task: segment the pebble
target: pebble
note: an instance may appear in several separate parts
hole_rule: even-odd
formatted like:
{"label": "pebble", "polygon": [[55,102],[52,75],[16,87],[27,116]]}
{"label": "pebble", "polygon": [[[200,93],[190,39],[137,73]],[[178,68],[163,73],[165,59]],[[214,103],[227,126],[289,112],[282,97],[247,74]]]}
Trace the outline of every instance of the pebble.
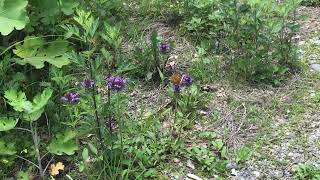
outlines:
{"label": "pebble", "polygon": [[260,176],[260,172],[256,171],[253,171],[252,174],[257,178],[261,177]]}
{"label": "pebble", "polygon": [[188,167],[193,170],[195,169],[195,167],[192,161],[190,160],[188,160],[187,163],[187,167]]}
{"label": "pebble", "polygon": [[187,177],[192,179],[195,180],[201,180],[203,179],[193,174],[189,174],[191,173],[187,174]]}
{"label": "pebble", "polygon": [[226,165],[227,169],[237,169],[237,164],[235,162],[231,162]]}
{"label": "pebble", "polygon": [[317,63],[317,60],[318,58],[316,54],[312,54],[307,58],[309,58],[308,61],[309,59],[309,64],[313,64]]}
{"label": "pebble", "polygon": [[313,70],[320,71],[320,64],[311,64],[310,66]]}
{"label": "pebble", "polygon": [[238,172],[234,169],[231,170],[231,175],[233,176],[237,176],[238,174]]}
{"label": "pebble", "polygon": [[316,45],[319,45],[320,47],[320,37],[316,37],[312,39],[311,38],[311,42]]}

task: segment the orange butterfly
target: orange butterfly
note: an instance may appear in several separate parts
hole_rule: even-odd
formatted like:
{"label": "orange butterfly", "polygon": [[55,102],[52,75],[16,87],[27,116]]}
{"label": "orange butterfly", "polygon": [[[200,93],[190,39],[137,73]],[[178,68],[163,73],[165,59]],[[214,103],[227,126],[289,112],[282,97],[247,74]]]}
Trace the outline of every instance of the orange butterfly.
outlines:
{"label": "orange butterfly", "polygon": [[172,76],[170,78],[171,83],[174,85],[180,85],[182,82],[182,78],[183,80],[181,73],[177,72],[174,72]]}

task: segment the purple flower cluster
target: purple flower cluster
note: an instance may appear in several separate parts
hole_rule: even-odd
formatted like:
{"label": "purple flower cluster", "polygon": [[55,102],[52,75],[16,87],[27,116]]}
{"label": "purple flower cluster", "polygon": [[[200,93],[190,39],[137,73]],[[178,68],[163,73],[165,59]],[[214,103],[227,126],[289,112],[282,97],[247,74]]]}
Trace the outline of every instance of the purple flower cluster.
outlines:
{"label": "purple flower cluster", "polygon": [[182,86],[180,85],[173,85],[173,91],[176,93],[180,93],[182,89]]}
{"label": "purple flower cluster", "polygon": [[69,92],[65,94],[61,99],[66,102],[71,104],[75,104],[80,101],[80,97],[79,93],[78,93]]}
{"label": "purple flower cluster", "polygon": [[124,89],[125,87],[126,80],[118,76],[111,76],[107,78],[107,84],[108,88],[114,91],[120,91]]}
{"label": "purple flower cluster", "polygon": [[192,84],[192,78],[188,75],[184,74],[183,76],[182,74],[182,84],[185,86],[191,86]]}
{"label": "purple flower cluster", "polygon": [[[106,79],[107,83],[107,87],[111,90],[116,91],[120,91],[124,89],[125,87],[126,80],[118,76],[111,76]],[[61,99],[65,102],[70,104],[72,105],[78,103],[80,100],[80,94],[78,93],[71,92],[67,92]],[[81,86],[84,88],[92,88],[95,82],[94,81],[90,79],[87,79],[81,82]]]}
{"label": "purple flower cluster", "polygon": [[160,43],[159,48],[161,53],[168,53],[170,50],[170,45],[167,43]]}
{"label": "purple flower cluster", "polygon": [[87,79],[81,82],[81,86],[85,88],[92,88],[94,84],[94,81],[90,79]]}

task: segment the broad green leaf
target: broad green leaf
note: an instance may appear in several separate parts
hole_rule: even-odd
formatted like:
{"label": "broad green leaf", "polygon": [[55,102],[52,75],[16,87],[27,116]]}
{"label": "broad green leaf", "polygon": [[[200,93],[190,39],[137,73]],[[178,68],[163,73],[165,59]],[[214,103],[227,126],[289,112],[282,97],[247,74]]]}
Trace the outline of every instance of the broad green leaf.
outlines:
{"label": "broad green leaf", "polygon": [[24,28],[25,26],[29,21],[26,10],[26,5],[27,7],[28,1],[26,0],[0,0],[0,33],[3,35],[7,35],[13,31],[15,29],[20,30]]}
{"label": "broad green leaf", "polygon": [[77,145],[75,140],[74,139],[76,136],[77,135],[75,131],[70,130],[66,130],[64,133],[60,133],[56,135],[56,136],[51,142],[47,148],[49,152],[50,152],[57,155],[64,155],[62,154],[72,155],[74,154],[77,149],[78,151],[78,145]]}
{"label": "broad green leaf", "polygon": [[0,155],[14,155],[16,152],[15,148],[15,144],[13,142],[9,143],[10,142],[5,142],[5,141],[0,139]]}
{"label": "broad green leaf", "polygon": [[43,108],[39,110],[26,113],[23,114],[23,119],[27,121],[32,122],[38,120],[41,116],[44,111],[44,108]]}
{"label": "broad green leaf", "polygon": [[16,90],[13,89],[5,91],[5,93],[4,97],[8,100],[8,104],[12,106],[14,109],[14,110],[18,112],[29,111],[31,110],[32,106],[31,102],[27,101],[25,93],[20,91],[19,92]]}
{"label": "broad green leaf", "polygon": [[53,24],[57,23],[57,17],[60,13],[64,13],[65,15],[69,15],[73,14],[75,8],[79,5],[79,1],[77,0],[29,0],[30,4],[32,4],[34,8],[33,12],[37,14],[37,15],[45,25]]}
{"label": "broad green leaf", "polygon": [[20,171],[17,173],[17,180],[29,180],[29,176],[28,172]]}
{"label": "broad green leaf", "polygon": [[33,36],[28,36],[24,39],[24,43],[23,44],[19,44],[14,47],[17,48],[12,51],[18,56],[22,58],[35,56],[39,48],[41,48],[43,46],[44,42],[42,38]]}
{"label": "broad green leaf", "polygon": [[16,125],[18,121],[18,120],[13,119],[15,118],[1,117],[0,117],[0,131],[7,131],[13,129]]}
{"label": "broad green leaf", "polygon": [[53,91],[52,89],[47,88],[41,93],[43,94],[40,94],[34,97],[32,104],[32,110],[28,113],[31,113],[38,112],[38,111],[43,109],[44,107],[48,102],[52,95]]}
{"label": "broad green leaf", "polygon": [[74,8],[76,8],[79,4],[80,3],[75,0],[61,0],[61,10],[65,15],[69,15],[73,14],[74,10]]}
{"label": "broad green leaf", "polygon": [[[47,48],[41,47],[40,43],[41,43],[38,39],[38,42],[32,41],[31,44],[36,44],[36,50],[35,48],[31,49],[29,45],[25,45],[25,41],[23,45],[17,45],[15,51],[14,49],[14,53],[23,59],[17,59],[16,62],[21,65],[24,65],[28,63],[33,66],[37,69],[40,69],[44,67],[44,63],[47,62],[59,68],[60,68],[65,65],[68,65],[70,62],[69,58],[65,55],[68,49],[68,42],[63,40],[57,40],[49,43],[49,47]],[[28,41],[30,41],[30,37],[28,37]],[[19,53],[21,52],[26,52],[24,53]]]}

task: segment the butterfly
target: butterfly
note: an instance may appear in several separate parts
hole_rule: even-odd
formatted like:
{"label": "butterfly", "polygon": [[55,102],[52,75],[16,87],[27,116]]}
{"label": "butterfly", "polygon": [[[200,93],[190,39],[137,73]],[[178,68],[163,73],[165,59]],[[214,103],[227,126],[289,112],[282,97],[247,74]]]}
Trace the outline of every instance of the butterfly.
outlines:
{"label": "butterfly", "polygon": [[178,85],[182,84],[183,77],[181,73],[177,72],[174,72],[170,78],[171,83],[174,85]]}
{"label": "butterfly", "polygon": [[60,170],[63,171],[65,166],[64,166],[62,162],[59,162],[55,164],[51,164],[49,168],[50,174],[53,176],[59,175],[60,171],[59,173]]}

